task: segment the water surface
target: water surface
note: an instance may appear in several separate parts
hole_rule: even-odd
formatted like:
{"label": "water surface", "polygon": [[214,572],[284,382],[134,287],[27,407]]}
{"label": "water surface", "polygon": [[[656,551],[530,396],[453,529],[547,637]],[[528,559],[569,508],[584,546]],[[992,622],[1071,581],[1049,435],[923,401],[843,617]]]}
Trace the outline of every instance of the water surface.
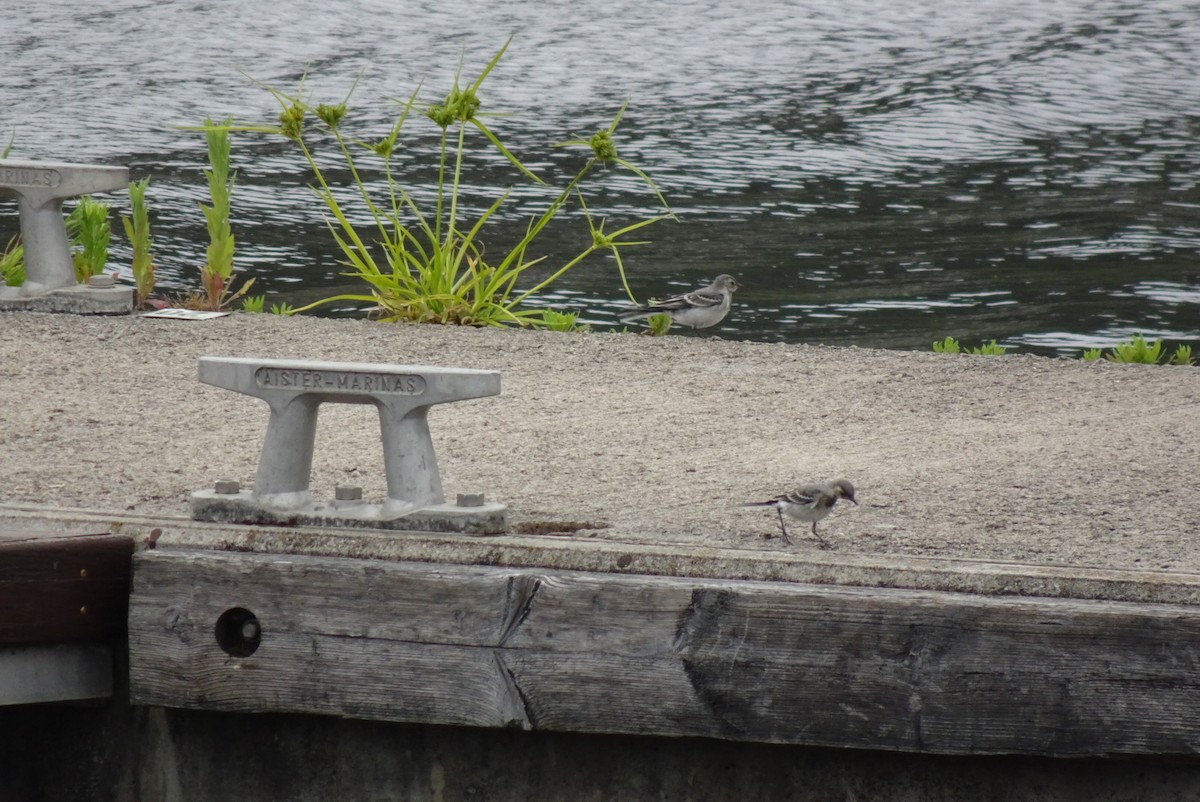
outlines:
{"label": "water surface", "polygon": [[[727,271],[745,284],[719,333],[737,338],[920,349],[949,334],[971,343],[993,338],[1028,351],[1073,353],[1138,333],[1200,343],[1200,3],[1184,2],[984,0],[960,4],[880,0],[778,2],[512,1],[502,4],[300,0],[281,6],[224,0],[177,2],[44,0],[5,8],[0,20],[0,138],[15,136],[13,158],[127,163],[136,178],[148,175],[161,285],[194,287],[203,249],[204,139],[180,128],[211,116],[270,122],[279,105],[243,74],[290,91],[307,69],[312,98],[335,103],[363,72],[351,111],[365,138],[382,135],[396,109],[387,96],[406,96],[422,81],[428,102],[445,95],[460,61],[471,78],[511,33],[514,43],[481,92],[486,108],[513,113],[489,121],[508,145],[541,175],[562,179],[580,159],[552,144],[605,126],[626,98],[631,104],[618,132],[619,153],[649,171],[680,218],[648,229],[653,244],[624,252],[638,298],[691,288]],[[243,135],[234,141],[237,264],[269,297],[296,303],[365,286],[344,278],[301,159],[278,140]],[[467,203],[477,210],[512,184],[516,200],[488,231],[489,253],[501,252],[545,199],[495,156],[469,164]],[[597,326],[611,325],[625,301],[611,260],[595,258],[536,301],[578,311]],[[654,200],[635,175],[609,168],[592,185],[592,206],[611,229],[654,211]],[[412,120],[402,176],[419,194],[432,184],[433,124]],[[550,231],[545,250],[559,260],[588,242],[586,227],[575,212]],[[13,203],[0,204],[0,236],[17,229]],[[118,236],[113,258],[127,264],[128,250]],[[108,200],[126,210],[128,199],[114,193]]]}

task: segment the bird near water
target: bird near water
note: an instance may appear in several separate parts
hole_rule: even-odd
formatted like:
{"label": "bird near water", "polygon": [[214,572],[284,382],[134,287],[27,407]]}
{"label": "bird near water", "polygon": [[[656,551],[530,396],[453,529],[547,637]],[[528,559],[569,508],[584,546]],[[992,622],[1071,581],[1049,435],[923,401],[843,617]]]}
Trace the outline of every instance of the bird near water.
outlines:
{"label": "bird near water", "polygon": [[674,323],[694,329],[708,328],[715,325],[725,318],[730,308],[732,295],[740,286],[732,276],[722,273],[709,286],[687,293],[670,297],[619,315],[619,320],[625,323],[659,314],[668,314]]}
{"label": "bird near water", "polygon": [[765,501],[745,503],[742,507],[761,506],[768,506],[776,509],[783,538],[788,545],[792,544],[787,532],[784,520],[784,515],[797,520],[811,523],[811,531],[820,543],[822,548],[828,548],[829,544],[817,532],[816,524],[829,515],[838,500],[843,498],[858,506],[854,487],[849,481],[838,479],[821,484],[804,486]]}

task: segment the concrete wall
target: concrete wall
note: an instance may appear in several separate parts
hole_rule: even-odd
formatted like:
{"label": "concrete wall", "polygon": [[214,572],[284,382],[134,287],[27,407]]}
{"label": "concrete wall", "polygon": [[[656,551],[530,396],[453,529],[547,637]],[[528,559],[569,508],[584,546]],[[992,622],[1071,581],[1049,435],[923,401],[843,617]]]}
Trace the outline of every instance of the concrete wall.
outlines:
{"label": "concrete wall", "polygon": [[418,802],[449,800],[739,800],[1066,800],[1200,800],[1200,762],[1114,761],[1063,761],[1004,757],[944,758],[877,752],[761,745],[712,740],[598,736],[384,724],[299,715],[245,715],[138,708],[115,702],[98,706],[29,706],[0,709],[0,802],[225,802],[395,800]]}

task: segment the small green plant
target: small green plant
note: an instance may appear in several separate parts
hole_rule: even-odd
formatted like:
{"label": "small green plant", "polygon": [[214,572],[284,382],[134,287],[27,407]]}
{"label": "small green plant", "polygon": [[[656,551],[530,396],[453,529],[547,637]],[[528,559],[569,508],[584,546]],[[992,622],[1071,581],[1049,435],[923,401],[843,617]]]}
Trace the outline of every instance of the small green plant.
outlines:
{"label": "small green plant", "polygon": [[933,351],[939,353],[951,353],[956,354],[960,352],[960,344],[952,337],[948,336],[942,341],[932,343]]}
{"label": "small green plant", "polygon": [[296,313],[296,309],[286,302],[281,302],[272,305],[270,308],[270,313],[275,315],[284,316],[290,316]]}
{"label": "small green plant", "polygon": [[241,300],[241,310],[248,313],[264,313],[265,295],[264,295],[244,296]]}
{"label": "small green plant", "polygon": [[657,313],[645,318],[645,323],[647,327],[646,332],[651,336],[663,336],[667,334],[672,324],[672,318],[670,314],[664,313]]}
{"label": "small green plant", "polygon": [[9,241],[4,250],[0,252],[0,280],[9,286],[14,287],[22,285],[25,279],[25,273],[23,257],[23,246],[20,242],[18,236],[14,235]]}
{"label": "small green plant", "polygon": [[211,205],[199,204],[205,216],[210,241],[206,251],[206,263],[201,270],[201,283],[205,296],[205,307],[212,311],[219,311],[236,301],[250,289],[254,282],[253,278],[245,282],[237,292],[232,290],[233,261],[235,242],[230,223],[231,215],[230,195],[237,175],[230,172],[229,117],[219,125],[206,118],[204,124],[210,167],[204,171],[208,185]]}
{"label": "small green plant", "polygon": [[1137,333],[1129,340],[1115,345],[1109,353],[1104,354],[1100,348],[1087,349],[1082,354],[1083,361],[1097,361],[1102,357],[1108,361],[1116,363],[1155,364],[1162,362],[1172,365],[1189,366],[1193,364],[1192,346],[1184,344],[1178,345],[1168,358],[1161,340],[1147,341],[1143,335]]}
{"label": "small green plant", "polygon": [[138,308],[144,307],[155,285],[155,267],[151,250],[151,239],[148,213],[145,201],[145,195],[150,179],[146,178],[129,184],[132,217],[121,217],[125,232],[132,245],[132,261],[131,265],[136,287],[135,292],[135,303]]}
{"label": "small green plant", "polygon": [[565,332],[586,331],[591,327],[578,323],[578,312],[561,312],[550,309],[542,309],[542,320],[536,324],[542,328],[553,331]]}
{"label": "small green plant", "polygon": [[1131,340],[1115,345],[1110,353],[1104,357],[1110,361],[1120,363],[1157,364],[1162,354],[1163,347],[1160,339],[1149,343],[1141,334],[1137,334]]}
{"label": "small green plant", "polygon": [[935,352],[956,354],[962,352],[977,355],[1002,355],[1006,353],[1007,347],[999,345],[995,339],[979,346],[964,350],[960,343],[952,337],[947,336],[944,340],[932,343],[932,347]]}
{"label": "small green plant", "polygon": [[84,283],[92,276],[102,273],[107,262],[111,230],[109,219],[110,206],[87,195],[81,197],[66,219],[66,228],[74,250],[73,261],[77,283]]}
{"label": "small green plant", "polygon": [[15,142],[15,128],[8,144],[0,152],[0,159],[7,159],[11,153]]}
{"label": "small green plant", "polygon": [[[591,156],[566,184],[553,193],[544,211],[530,219],[514,245],[496,261],[485,260],[481,232],[511,196],[511,189],[503,192],[472,222],[463,213],[464,166],[468,163],[467,134],[482,134],[494,149],[523,176],[540,185],[546,185],[511,153],[486,123],[478,92],[510,44],[506,42],[471,83],[463,87],[457,74],[449,92],[439,104],[418,105],[419,86],[408,99],[392,99],[401,109],[388,134],[373,143],[357,140],[344,131],[349,102],[362,75],[339,104],[312,104],[304,97],[304,80],[294,95],[260,84],[278,100],[282,109],[277,126],[248,125],[230,129],[280,135],[298,148],[314,176],[313,190],[324,206],[329,230],[351,275],[365,281],[370,292],[332,296],[301,308],[301,312],[325,303],[350,301],[369,304],[379,319],[481,326],[530,326],[563,325],[562,319],[546,316],[543,309],[523,309],[522,304],[596,251],[613,253],[625,288],[629,294],[620,250],[637,243],[622,238],[647,225],[673,215],[668,211],[607,233],[592,220],[580,190],[584,177],[596,167],[614,164],[631,170],[663,198],[646,174],[618,156],[613,136],[626,107],[622,106],[609,126],[587,140],[575,139],[558,145],[590,148]],[[440,130],[432,208],[422,207],[398,181],[394,164],[399,133],[415,108]],[[527,270],[545,259],[529,255],[536,239],[556,216],[578,199],[592,237],[588,246],[527,289],[516,289]],[[353,194],[335,192],[328,181],[329,159],[318,159],[315,148],[320,141],[333,145],[352,183]],[[385,189],[374,196],[365,173],[368,160],[378,160]],[[355,216],[369,219],[370,239],[350,221]],[[366,215],[349,208],[353,201]]]}
{"label": "small green plant", "polygon": [[995,339],[978,347],[971,348],[970,353],[977,355],[1002,355],[1006,353],[1007,348],[998,344]]}

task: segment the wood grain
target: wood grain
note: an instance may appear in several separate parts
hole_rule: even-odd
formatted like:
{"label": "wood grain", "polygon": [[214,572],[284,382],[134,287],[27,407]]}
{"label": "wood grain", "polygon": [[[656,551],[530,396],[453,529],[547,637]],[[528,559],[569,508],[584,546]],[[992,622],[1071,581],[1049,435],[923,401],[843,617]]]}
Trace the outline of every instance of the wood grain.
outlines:
{"label": "wood grain", "polygon": [[[951,754],[1012,753],[1064,756],[1116,754],[1191,754],[1200,735],[1200,609],[1173,605],[969,595],[939,592],[405,563],[335,558],[171,550],[144,552],[136,558],[130,611],[131,695],[135,703],[220,710],[309,712],[380,720],[570,731],[688,736]],[[248,658],[230,657],[216,645],[214,621],[231,606],[251,610],[262,624],[261,648]]]}
{"label": "wood grain", "polygon": [[129,537],[108,534],[57,536],[43,532],[30,533],[3,529],[0,533],[0,645],[17,645],[107,640],[124,635],[133,545]]}

